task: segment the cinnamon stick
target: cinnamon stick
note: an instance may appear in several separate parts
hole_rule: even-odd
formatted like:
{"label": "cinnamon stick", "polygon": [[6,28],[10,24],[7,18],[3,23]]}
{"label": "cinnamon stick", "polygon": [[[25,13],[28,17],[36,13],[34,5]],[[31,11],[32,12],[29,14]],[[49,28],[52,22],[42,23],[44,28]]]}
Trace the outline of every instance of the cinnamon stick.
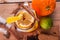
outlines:
{"label": "cinnamon stick", "polygon": [[22,8],[23,7],[26,11],[30,12],[28,13],[30,14],[38,21],[40,20],[36,17],[35,17],[33,13],[29,7],[28,8],[22,4],[20,4]]}

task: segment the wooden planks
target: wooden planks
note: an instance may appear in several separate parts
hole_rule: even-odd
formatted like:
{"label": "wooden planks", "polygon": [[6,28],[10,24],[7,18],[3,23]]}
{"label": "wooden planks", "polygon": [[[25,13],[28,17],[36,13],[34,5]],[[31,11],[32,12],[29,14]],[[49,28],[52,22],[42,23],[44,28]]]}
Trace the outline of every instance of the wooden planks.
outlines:
{"label": "wooden planks", "polygon": [[7,2],[21,2],[30,1],[32,0],[4,0]]}
{"label": "wooden planks", "polygon": [[33,0],[0,0],[0,3],[9,2],[27,2],[25,1],[29,2]]}

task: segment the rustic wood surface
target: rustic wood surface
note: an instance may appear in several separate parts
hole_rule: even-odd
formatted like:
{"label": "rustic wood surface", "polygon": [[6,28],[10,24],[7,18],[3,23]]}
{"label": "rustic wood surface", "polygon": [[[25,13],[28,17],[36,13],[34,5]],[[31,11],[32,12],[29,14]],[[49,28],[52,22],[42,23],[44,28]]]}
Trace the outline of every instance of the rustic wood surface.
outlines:
{"label": "rustic wood surface", "polygon": [[[40,30],[42,29],[37,29],[36,31],[29,33],[27,33],[19,32],[19,35],[23,38],[25,38],[20,40],[24,40],[28,38],[26,37],[31,35],[35,34],[33,35],[39,34],[38,38],[40,39],[38,40],[59,40],[59,33],[60,21],[60,8],[59,10],[60,6],[60,2],[57,2],[56,4],[56,8],[52,16],[53,20],[53,26],[51,30],[51,32],[55,32],[57,34],[53,34],[56,36],[50,35],[41,34],[38,30],[42,31]],[[15,14],[10,14],[19,6],[16,4],[0,4],[0,16],[6,19],[7,17],[12,16]],[[4,37],[2,33],[0,33],[0,40],[17,40],[11,32],[11,35],[9,39],[8,39]],[[12,29],[15,29],[13,27],[15,26],[12,26]],[[1,25],[0,25],[1,28],[3,26]]]}
{"label": "rustic wood surface", "polygon": [[7,2],[22,2],[31,1],[33,0],[0,0],[0,3]]}

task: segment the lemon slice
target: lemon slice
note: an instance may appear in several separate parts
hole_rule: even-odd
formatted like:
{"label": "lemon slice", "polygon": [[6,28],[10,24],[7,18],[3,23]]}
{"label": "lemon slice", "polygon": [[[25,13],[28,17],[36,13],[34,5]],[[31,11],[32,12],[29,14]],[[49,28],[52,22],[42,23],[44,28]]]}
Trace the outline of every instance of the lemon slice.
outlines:
{"label": "lemon slice", "polygon": [[[27,11],[23,10],[22,10],[20,11],[19,11],[17,15],[18,15],[22,14],[23,13],[22,19],[17,21],[16,22],[17,28],[18,26],[17,30],[24,32],[31,32],[37,29],[38,27],[38,21],[37,20],[33,19],[35,18],[31,16]],[[36,14],[34,10],[33,11],[36,18]],[[34,23],[34,25],[32,27],[31,25]],[[33,21],[35,20],[35,22]],[[19,13],[20,13],[21,14],[19,14]]]}
{"label": "lemon slice", "polygon": [[18,17],[21,13],[23,15],[21,19],[21,20],[16,21],[17,26],[22,29],[27,29],[31,28],[32,23],[34,23],[34,17],[31,16],[27,11],[23,10],[22,10],[18,12],[17,15]]}
{"label": "lemon slice", "polygon": [[24,30],[17,28],[18,31],[25,32],[32,32],[38,28],[38,21],[35,21],[35,23],[33,27],[27,30]]}
{"label": "lemon slice", "polygon": [[10,24],[16,21],[21,19],[22,17],[21,13],[19,16],[15,16],[9,17],[6,19],[7,24]]}

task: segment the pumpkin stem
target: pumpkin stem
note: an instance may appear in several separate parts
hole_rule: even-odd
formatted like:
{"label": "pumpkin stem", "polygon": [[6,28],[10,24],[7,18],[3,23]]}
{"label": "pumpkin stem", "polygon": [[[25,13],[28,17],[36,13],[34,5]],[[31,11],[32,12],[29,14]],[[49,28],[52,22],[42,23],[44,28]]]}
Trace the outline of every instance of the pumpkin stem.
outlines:
{"label": "pumpkin stem", "polygon": [[48,6],[47,5],[46,10],[50,10],[50,6]]}

